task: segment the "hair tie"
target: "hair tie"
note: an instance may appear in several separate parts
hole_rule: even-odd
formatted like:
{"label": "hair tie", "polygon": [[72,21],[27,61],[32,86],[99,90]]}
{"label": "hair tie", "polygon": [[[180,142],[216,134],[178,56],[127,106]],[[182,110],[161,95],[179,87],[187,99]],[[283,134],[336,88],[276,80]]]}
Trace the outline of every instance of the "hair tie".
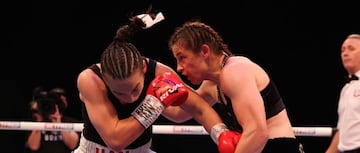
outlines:
{"label": "hair tie", "polygon": [[145,24],[146,26],[142,28],[145,29],[150,28],[150,27],[159,22],[165,19],[162,13],[160,12],[158,13],[157,13],[154,19],[152,18],[150,14],[141,14],[136,16],[141,19]]}

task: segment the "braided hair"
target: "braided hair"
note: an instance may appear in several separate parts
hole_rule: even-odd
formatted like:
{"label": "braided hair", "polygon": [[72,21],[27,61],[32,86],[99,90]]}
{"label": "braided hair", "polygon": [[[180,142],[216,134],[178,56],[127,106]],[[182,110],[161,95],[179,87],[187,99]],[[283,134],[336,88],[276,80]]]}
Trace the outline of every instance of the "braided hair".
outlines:
{"label": "braided hair", "polygon": [[133,43],[131,39],[135,33],[141,29],[146,26],[142,20],[137,17],[133,17],[129,19],[131,20],[130,24],[126,25],[120,26],[116,33],[113,40],[107,47],[101,56],[100,62],[102,69],[102,73],[105,73],[115,79],[124,79],[130,76],[133,72],[142,67],[142,57],[140,53]]}
{"label": "braided hair", "polygon": [[232,55],[227,44],[224,42],[222,38],[213,28],[198,20],[191,20],[193,21],[189,21],[185,22],[182,26],[176,28],[174,33],[171,36],[168,42],[168,47],[171,49],[172,46],[177,44],[187,49],[190,49],[194,51],[198,51],[199,53],[201,45],[205,44],[209,45],[215,54],[227,54],[228,56]]}

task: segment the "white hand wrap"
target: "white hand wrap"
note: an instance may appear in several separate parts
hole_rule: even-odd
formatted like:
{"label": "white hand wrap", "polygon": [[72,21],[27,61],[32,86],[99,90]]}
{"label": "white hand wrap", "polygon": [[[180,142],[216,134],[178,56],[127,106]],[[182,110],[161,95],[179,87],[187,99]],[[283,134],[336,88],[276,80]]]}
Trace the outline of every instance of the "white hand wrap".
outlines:
{"label": "white hand wrap", "polygon": [[146,128],[147,128],[152,125],[152,124],[160,115],[164,109],[164,107],[162,103],[155,97],[152,95],[146,95],[146,96],[142,102],[132,113],[133,116]]}
{"label": "white hand wrap", "polygon": [[229,130],[227,126],[223,123],[219,123],[215,125],[211,128],[211,130],[210,135],[213,141],[217,144],[218,144],[218,139],[221,133],[225,131]]}

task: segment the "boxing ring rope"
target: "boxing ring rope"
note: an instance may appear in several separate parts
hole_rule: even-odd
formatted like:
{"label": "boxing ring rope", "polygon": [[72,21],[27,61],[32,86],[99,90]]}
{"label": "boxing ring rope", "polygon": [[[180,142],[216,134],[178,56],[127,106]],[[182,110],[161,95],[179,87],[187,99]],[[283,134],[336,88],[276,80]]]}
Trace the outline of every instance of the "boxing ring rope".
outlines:
{"label": "boxing ring rope", "polygon": [[[23,130],[27,131],[32,130],[57,131],[62,131],[67,130],[80,132],[83,128],[83,123],[65,123],[43,122],[17,121],[0,121],[0,130]],[[208,135],[208,134],[204,127],[200,125],[152,125],[152,130],[154,134],[167,134],[188,135]],[[335,127],[293,127],[294,132],[296,136],[302,136],[323,137],[331,137],[335,131]]]}

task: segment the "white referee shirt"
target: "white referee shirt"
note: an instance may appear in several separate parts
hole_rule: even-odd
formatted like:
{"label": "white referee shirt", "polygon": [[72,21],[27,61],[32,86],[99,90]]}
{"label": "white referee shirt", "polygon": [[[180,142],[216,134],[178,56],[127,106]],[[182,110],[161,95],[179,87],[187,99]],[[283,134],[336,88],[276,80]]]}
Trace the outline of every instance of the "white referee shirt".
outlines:
{"label": "white referee shirt", "polygon": [[[358,80],[353,80],[346,84],[344,86],[341,91],[339,99],[338,112],[338,120],[337,127],[339,130],[339,140],[338,149],[341,151],[352,150],[360,147],[360,79]],[[360,78],[360,71],[354,74]]]}

